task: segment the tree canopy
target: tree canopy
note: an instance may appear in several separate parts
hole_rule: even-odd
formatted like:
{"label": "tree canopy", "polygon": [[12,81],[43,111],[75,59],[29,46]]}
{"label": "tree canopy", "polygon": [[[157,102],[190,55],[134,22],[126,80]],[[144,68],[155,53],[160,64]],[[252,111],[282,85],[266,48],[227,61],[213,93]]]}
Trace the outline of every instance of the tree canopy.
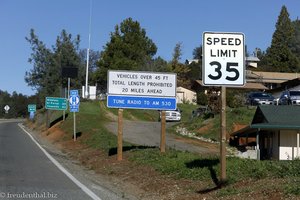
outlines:
{"label": "tree canopy", "polygon": [[299,31],[295,31],[295,27],[289,18],[289,14],[286,7],[284,5],[282,8],[276,24],[276,29],[273,35],[271,45],[267,50],[263,62],[264,66],[262,68],[264,69],[281,72],[298,72],[300,68],[300,62],[295,53],[297,51],[294,44],[297,39],[296,37],[296,33],[299,34]]}
{"label": "tree canopy", "polygon": [[295,30],[295,37],[293,39],[291,47],[292,52],[296,55],[297,58],[300,62],[300,20],[298,19],[296,19],[296,20],[292,22],[294,30]]}
{"label": "tree canopy", "polygon": [[106,44],[100,56],[100,59],[98,63],[98,69],[95,75],[95,80],[102,85],[106,85],[107,77],[107,73],[108,69],[121,70],[132,70],[134,71],[143,69],[147,69],[152,62],[153,56],[157,53],[157,48],[151,39],[147,37],[145,29],[141,28],[139,22],[135,21],[131,18],[123,20],[120,25],[116,25],[114,32],[111,33],[110,41]]}
{"label": "tree canopy", "polygon": [[72,81],[72,86],[77,87],[81,86],[84,82],[84,78],[83,74],[85,73],[84,61],[80,55],[79,47],[80,39],[79,34],[73,39],[71,34],[69,34],[64,30],[62,30],[61,34],[57,37],[55,45],[51,49],[46,47],[46,46],[38,37],[33,29],[30,29],[30,35],[26,39],[31,46],[32,53],[29,59],[29,63],[33,64],[33,68],[25,73],[25,82],[34,89],[43,97],[49,95],[53,95],[60,96],[60,92],[62,87],[66,81],[66,78],[63,78],[61,72],[63,67],[73,67],[78,68],[79,74],[78,79]]}
{"label": "tree canopy", "polygon": [[202,45],[199,45],[201,46],[195,48],[193,51],[193,59],[197,60],[199,62],[193,62],[189,65],[190,69],[189,76],[193,81],[196,80],[202,79]]}
{"label": "tree canopy", "polygon": [[25,82],[34,89],[35,89],[39,92],[45,92],[51,88],[47,89],[45,89],[52,86],[49,83],[51,80],[48,79],[48,74],[50,74],[49,72],[54,64],[54,61],[52,55],[51,50],[47,48],[45,44],[41,41],[38,38],[35,34],[34,30],[32,29],[31,28],[29,37],[26,37],[26,40],[30,43],[32,51],[31,55],[32,56],[28,59],[29,63],[33,64],[33,68],[29,71],[30,72],[26,71],[25,78]]}
{"label": "tree canopy", "polygon": [[177,86],[185,87],[186,88],[190,88],[191,83],[189,75],[190,69],[187,65],[181,63],[180,61],[182,54],[182,43],[177,43],[174,49],[173,56],[173,58],[170,64],[171,71],[177,74]]}

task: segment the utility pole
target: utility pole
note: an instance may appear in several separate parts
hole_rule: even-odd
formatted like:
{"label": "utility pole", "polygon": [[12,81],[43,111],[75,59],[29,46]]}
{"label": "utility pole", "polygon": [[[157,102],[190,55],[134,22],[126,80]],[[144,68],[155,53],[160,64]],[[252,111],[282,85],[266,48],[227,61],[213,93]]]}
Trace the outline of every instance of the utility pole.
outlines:
{"label": "utility pole", "polygon": [[84,97],[87,98],[88,98],[89,94],[88,89],[88,78],[89,62],[89,52],[90,48],[91,32],[91,28],[92,12],[92,0],[90,0],[90,10],[89,25],[89,34],[88,41],[87,56],[86,72],[85,88],[85,93]]}

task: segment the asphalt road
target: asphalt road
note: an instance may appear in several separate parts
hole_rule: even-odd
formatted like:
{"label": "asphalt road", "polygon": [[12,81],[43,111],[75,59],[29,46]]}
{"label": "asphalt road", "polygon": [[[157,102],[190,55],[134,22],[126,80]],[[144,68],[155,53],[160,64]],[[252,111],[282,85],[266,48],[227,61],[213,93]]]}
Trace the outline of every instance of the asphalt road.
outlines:
{"label": "asphalt road", "polygon": [[77,200],[100,199],[99,197],[89,190],[85,191],[86,187],[80,187],[69,177],[51,161],[35,142],[18,126],[17,122],[9,122],[0,120],[0,199],[70,199]]}

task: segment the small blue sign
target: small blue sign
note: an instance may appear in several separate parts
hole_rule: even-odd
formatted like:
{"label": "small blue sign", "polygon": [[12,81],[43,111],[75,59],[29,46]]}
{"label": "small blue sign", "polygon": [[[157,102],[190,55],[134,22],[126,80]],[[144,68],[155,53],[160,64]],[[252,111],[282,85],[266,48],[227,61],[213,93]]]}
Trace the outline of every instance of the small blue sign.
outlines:
{"label": "small blue sign", "polygon": [[107,107],[112,108],[122,108],[143,109],[164,110],[175,110],[176,108],[176,98],[172,98],[168,97],[169,98],[160,97],[156,97],[134,96],[122,96],[108,95],[107,102]]}
{"label": "small blue sign", "polygon": [[34,118],[35,112],[31,111],[30,112],[30,119],[33,120]]}
{"label": "small blue sign", "polygon": [[70,90],[70,96],[78,96],[78,90]]}
{"label": "small blue sign", "polygon": [[70,112],[79,112],[79,106],[70,106]]}
{"label": "small blue sign", "polygon": [[70,90],[69,104],[70,108],[70,112],[79,112],[79,109],[80,99],[78,95],[78,90]]}

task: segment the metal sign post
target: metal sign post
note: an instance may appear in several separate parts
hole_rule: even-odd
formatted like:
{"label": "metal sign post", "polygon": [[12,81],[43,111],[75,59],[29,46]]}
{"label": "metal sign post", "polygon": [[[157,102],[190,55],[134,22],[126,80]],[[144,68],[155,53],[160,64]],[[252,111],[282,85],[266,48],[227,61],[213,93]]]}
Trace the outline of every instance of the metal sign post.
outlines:
{"label": "metal sign post", "polygon": [[49,109],[47,109],[46,114],[46,127],[49,128],[50,128],[50,114],[51,114]]}
{"label": "metal sign post", "polygon": [[73,126],[74,124],[73,129],[73,136],[75,142],[76,140],[76,115],[74,111],[73,114]]}
{"label": "metal sign post", "polygon": [[[63,111],[63,121],[65,121],[66,115],[66,113],[64,109]],[[65,99],[67,95],[66,90],[68,89],[64,88],[64,97]]]}

